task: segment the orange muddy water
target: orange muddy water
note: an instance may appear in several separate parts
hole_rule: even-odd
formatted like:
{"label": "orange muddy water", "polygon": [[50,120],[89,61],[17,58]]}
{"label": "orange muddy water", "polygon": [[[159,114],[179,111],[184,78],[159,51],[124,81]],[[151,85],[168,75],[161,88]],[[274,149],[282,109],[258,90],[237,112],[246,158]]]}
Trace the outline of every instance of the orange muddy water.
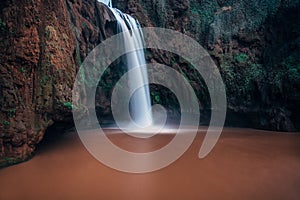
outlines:
{"label": "orange muddy water", "polygon": [[[90,155],[83,145],[75,132],[69,132],[55,140],[45,144],[40,147],[35,157],[27,162],[6,168],[0,170],[0,199],[6,200],[15,199],[29,200],[42,199],[58,199],[119,200],[127,199],[134,200],[212,200],[216,199],[229,200],[259,200],[283,200],[300,200],[300,133],[291,134],[283,133],[278,133],[248,129],[240,129],[226,128],[223,132],[219,141],[211,153],[206,158],[199,160],[197,155],[206,131],[202,127],[192,145],[177,161],[165,168],[151,173],[141,174],[131,174],[120,172],[105,166]],[[171,141],[173,135],[159,135],[149,139],[136,139],[122,134],[117,130],[106,131],[112,142],[129,151],[144,152],[158,149]]]}

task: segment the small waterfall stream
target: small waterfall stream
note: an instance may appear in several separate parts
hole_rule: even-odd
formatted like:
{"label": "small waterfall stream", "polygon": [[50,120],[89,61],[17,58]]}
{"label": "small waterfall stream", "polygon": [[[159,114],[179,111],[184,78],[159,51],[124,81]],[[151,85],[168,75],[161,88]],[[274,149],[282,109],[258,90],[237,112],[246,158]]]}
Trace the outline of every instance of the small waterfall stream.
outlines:
{"label": "small waterfall stream", "polygon": [[129,90],[132,90],[136,84],[145,86],[135,91],[132,96],[130,102],[130,113],[134,121],[138,126],[142,127],[146,127],[152,125],[152,117],[150,96],[147,71],[145,68],[141,67],[146,64],[144,52],[143,47],[143,35],[140,29],[140,25],[138,21],[129,15],[122,12],[116,8],[113,8],[111,0],[98,0],[107,5],[113,13],[116,18],[118,22],[118,33],[124,32],[123,40],[126,50],[129,50],[135,47],[135,49],[141,49],[136,51],[132,52],[126,54],[126,61],[127,69],[130,70],[136,68],[139,70],[134,70],[133,73],[129,73]]}

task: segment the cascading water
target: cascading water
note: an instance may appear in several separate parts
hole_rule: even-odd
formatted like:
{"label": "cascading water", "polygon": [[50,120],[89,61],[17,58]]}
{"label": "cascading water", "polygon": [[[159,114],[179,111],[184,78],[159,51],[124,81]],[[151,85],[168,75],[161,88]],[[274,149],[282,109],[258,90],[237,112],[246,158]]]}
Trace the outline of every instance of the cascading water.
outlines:
{"label": "cascading water", "polygon": [[[118,24],[118,32],[124,32],[123,40],[126,50],[135,49],[141,49],[136,51],[132,52],[126,54],[126,62],[128,70],[137,69],[132,72],[134,73],[129,73],[129,90],[132,90],[136,84],[140,84],[145,86],[135,91],[132,96],[130,102],[130,111],[132,118],[137,125],[141,127],[146,127],[152,125],[152,114],[151,109],[150,94],[149,90],[147,70],[141,66],[143,66],[146,64],[144,52],[143,47],[143,35],[140,30],[140,26],[139,22],[129,15],[123,13],[119,10],[112,7],[112,3],[111,0],[100,0],[100,2],[104,3],[110,8],[117,20]],[[131,93],[132,91],[128,91]]]}
{"label": "cascading water", "polygon": [[112,6],[112,0],[98,0],[98,1],[103,3],[107,5],[107,6],[111,8]]}

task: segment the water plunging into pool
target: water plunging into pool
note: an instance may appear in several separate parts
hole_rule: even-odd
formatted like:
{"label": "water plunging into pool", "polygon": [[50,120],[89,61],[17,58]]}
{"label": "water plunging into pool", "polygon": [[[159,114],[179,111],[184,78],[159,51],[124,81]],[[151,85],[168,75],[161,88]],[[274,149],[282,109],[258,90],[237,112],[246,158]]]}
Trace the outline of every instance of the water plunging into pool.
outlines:
{"label": "water plunging into pool", "polygon": [[130,113],[134,121],[138,126],[142,127],[146,127],[152,125],[152,117],[150,95],[148,81],[148,77],[146,68],[142,67],[146,64],[144,52],[143,47],[143,34],[140,29],[140,25],[138,21],[129,15],[122,12],[116,8],[113,8],[111,0],[99,0],[108,6],[114,15],[117,20],[118,26],[117,28],[119,33],[124,32],[123,39],[124,45],[126,50],[135,49],[141,49],[126,54],[126,61],[127,69],[129,70],[136,69],[128,74],[129,86],[130,93],[133,92],[132,90],[136,84],[144,86],[135,91],[132,96],[130,100]]}

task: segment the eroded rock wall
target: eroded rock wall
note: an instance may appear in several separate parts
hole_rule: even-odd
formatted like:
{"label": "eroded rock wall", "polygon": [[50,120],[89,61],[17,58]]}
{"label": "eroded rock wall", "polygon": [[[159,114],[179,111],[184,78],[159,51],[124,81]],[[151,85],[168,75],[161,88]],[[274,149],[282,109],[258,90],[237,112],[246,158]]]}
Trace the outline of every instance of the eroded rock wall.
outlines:
{"label": "eroded rock wall", "polygon": [[35,1],[27,0],[21,1],[12,0],[1,2],[0,9],[0,165],[12,164],[29,158],[33,153],[37,144],[43,137],[46,128],[57,122],[72,123],[71,105],[72,99],[72,89],[77,70],[86,55],[100,42],[113,34],[113,26],[115,20],[111,12],[104,5],[92,0],[66,0],[43,0]]}
{"label": "eroded rock wall", "polygon": [[[226,86],[228,101],[228,107],[227,126],[244,126],[279,131],[290,131],[299,130],[300,122],[299,114],[300,90],[300,22],[300,5],[299,1],[287,0],[265,0],[261,1],[253,0],[117,0],[113,3],[124,11],[137,17],[144,26],[158,26],[176,30],[188,35],[197,41],[207,49],[218,66]],[[170,66],[184,73],[190,80],[200,100],[203,110],[209,107],[209,98],[205,92],[205,87],[189,65],[181,59],[167,52],[161,53],[153,51],[148,58]]]}

